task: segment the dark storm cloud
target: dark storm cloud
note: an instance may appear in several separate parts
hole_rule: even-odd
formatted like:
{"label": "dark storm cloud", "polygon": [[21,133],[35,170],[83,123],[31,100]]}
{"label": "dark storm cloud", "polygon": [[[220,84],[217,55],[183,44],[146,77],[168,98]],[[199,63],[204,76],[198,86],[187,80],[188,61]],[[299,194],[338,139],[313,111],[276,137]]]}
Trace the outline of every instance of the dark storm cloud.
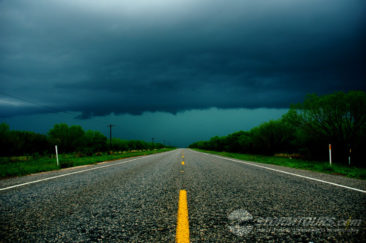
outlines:
{"label": "dark storm cloud", "polygon": [[32,1],[6,0],[0,2],[0,117],[27,112],[74,111],[82,113],[81,118],[112,113],[128,113],[137,114],[147,111],[167,111],[173,113],[184,110],[214,107],[225,108],[288,107],[291,103],[301,101],[306,93],[327,93],[339,90],[365,89],[365,44],[366,2],[357,0],[328,0],[210,1],[124,1],[46,1],[36,0]]}

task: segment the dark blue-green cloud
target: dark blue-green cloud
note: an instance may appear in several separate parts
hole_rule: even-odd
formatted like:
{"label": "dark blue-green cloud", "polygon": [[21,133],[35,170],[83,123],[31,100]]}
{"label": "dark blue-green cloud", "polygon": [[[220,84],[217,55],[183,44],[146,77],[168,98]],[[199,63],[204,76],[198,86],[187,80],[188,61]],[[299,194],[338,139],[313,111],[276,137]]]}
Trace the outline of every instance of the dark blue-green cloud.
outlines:
{"label": "dark blue-green cloud", "polygon": [[292,103],[301,101],[307,92],[322,94],[340,90],[365,89],[365,46],[366,2],[358,0],[277,0],[263,1],[235,0],[225,1],[211,0],[195,1],[191,0],[159,1],[95,1],[77,0],[57,1],[35,0],[2,0],[0,6],[0,115],[4,117],[23,114],[43,113],[68,111],[81,113],[80,118],[128,113],[139,114],[148,111],[165,111],[173,113],[190,109],[223,108],[286,108]]}

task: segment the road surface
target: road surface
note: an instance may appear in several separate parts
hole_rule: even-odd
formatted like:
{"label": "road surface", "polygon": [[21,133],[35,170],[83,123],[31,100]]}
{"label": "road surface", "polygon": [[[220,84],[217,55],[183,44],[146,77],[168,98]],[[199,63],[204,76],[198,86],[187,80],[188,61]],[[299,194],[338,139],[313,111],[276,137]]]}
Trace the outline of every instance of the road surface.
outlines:
{"label": "road surface", "polygon": [[[185,149],[179,149],[170,152],[51,172],[43,173],[0,181],[0,242],[32,242],[36,241],[61,242],[173,242],[177,240],[178,235],[192,242],[249,242],[258,241],[315,242],[344,241],[353,242],[366,241],[366,182],[343,177],[256,163],[246,163]],[[186,212],[188,228],[184,229],[184,216]],[[183,215],[178,217],[178,205]],[[179,221],[183,226],[177,232]]]}

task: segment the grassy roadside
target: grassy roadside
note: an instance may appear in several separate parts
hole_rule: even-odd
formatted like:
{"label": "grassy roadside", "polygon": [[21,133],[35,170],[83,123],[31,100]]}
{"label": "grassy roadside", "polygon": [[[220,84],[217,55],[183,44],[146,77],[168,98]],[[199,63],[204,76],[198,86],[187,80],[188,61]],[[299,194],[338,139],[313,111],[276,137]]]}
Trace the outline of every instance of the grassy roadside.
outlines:
{"label": "grassy roadside", "polygon": [[330,167],[328,162],[309,161],[297,159],[292,159],[279,157],[258,155],[244,154],[224,152],[209,151],[205,150],[197,149],[192,149],[194,150],[207,153],[214,154],[246,161],[250,161],[283,166],[300,169],[302,169],[332,174],[347,176],[347,177],[361,179],[366,179],[366,168],[349,167],[344,165],[334,164]]}
{"label": "grassy roadside", "polygon": [[100,162],[132,157],[152,154],[164,152],[169,151],[174,149],[170,148],[165,148],[163,149],[146,151],[126,152],[121,152],[110,154],[104,154],[89,156],[80,156],[80,154],[63,154],[59,155],[60,167],[57,167],[55,158],[45,157],[41,157],[35,158],[23,156],[24,157],[18,157],[19,159],[14,161],[10,161],[9,158],[0,158],[0,178],[19,176],[40,172],[55,170],[62,168],[72,167],[77,166],[90,164],[94,164]]}

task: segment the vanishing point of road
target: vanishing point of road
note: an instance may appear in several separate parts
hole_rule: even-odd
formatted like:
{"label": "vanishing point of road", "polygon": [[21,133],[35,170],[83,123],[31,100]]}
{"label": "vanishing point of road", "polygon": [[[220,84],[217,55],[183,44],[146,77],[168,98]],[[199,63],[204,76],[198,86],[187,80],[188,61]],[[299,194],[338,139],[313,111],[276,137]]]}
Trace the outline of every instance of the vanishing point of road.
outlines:
{"label": "vanishing point of road", "polygon": [[366,240],[366,185],[365,181],[307,171],[250,162],[246,162],[198,152],[187,149],[178,149],[164,153],[42,173],[21,177],[0,180],[0,242],[248,242],[361,242]]}

